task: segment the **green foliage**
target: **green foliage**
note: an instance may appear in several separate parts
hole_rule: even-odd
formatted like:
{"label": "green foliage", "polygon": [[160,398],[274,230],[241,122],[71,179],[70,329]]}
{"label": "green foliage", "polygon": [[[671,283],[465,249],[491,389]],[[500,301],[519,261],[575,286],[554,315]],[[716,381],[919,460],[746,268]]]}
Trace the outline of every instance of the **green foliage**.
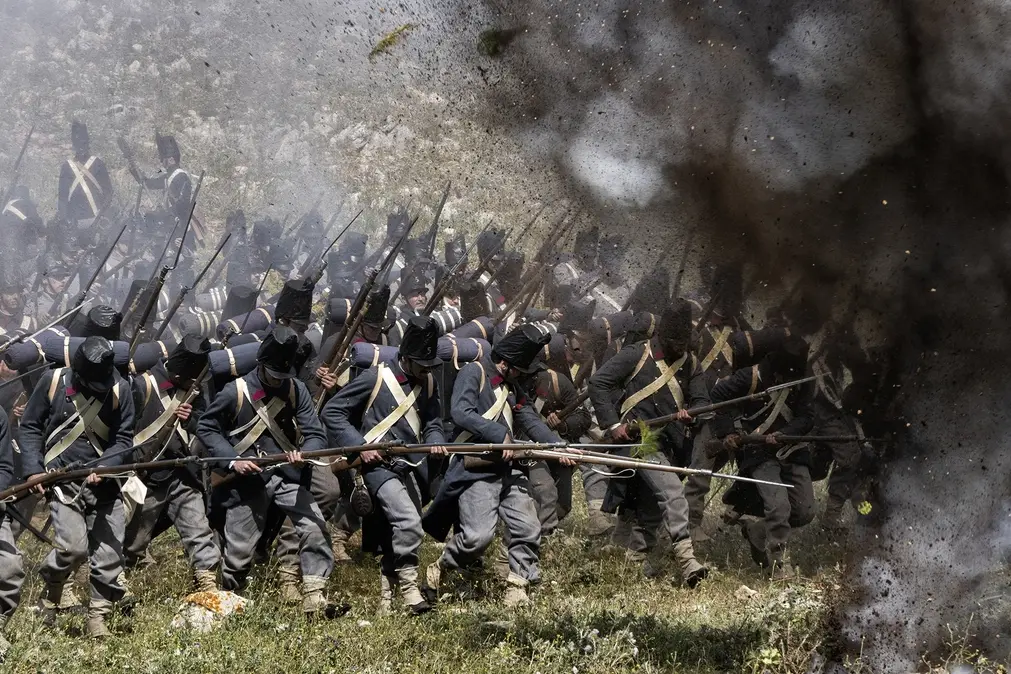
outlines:
{"label": "green foliage", "polygon": [[659,451],[659,446],[658,433],[654,431],[642,420],[638,420],[637,423],[640,438],[640,442],[633,450],[632,456],[637,459],[648,460]]}
{"label": "green foliage", "polygon": [[398,26],[397,28],[383,36],[370,52],[369,59],[373,60],[379,55],[388,53],[393,47],[405,37],[407,33],[415,28],[415,24],[408,23]]}

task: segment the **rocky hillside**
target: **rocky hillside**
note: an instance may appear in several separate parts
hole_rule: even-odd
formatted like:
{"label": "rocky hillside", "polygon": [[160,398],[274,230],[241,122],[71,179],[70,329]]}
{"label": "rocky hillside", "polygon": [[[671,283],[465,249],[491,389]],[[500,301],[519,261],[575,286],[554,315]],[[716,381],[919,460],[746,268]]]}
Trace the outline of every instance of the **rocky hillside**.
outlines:
{"label": "rocky hillside", "polygon": [[207,171],[199,213],[211,223],[220,222],[231,207],[279,217],[302,210],[322,195],[324,216],[346,199],[345,211],[365,207],[364,228],[377,226],[393,204],[412,202],[412,210],[431,212],[447,179],[454,183],[442,220],[449,227],[472,227],[493,217],[506,226],[523,219],[546,200],[563,209],[563,186],[549,164],[530,156],[515,141],[479,122],[486,88],[495,86],[495,61],[479,51],[480,16],[461,17],[404,3],[395,8],[347,2],[335,7],[319,3],[230,0],[191,2],[35,0],[0,7],[0,49],[8,66],[0,70],[0,86],[7,94],[8,112],[0,120],[0,174],[6,179],[27,130],[34,122],[36,129],[22,173],[46,216],[54,212],[58,164],[69,152],[69,122],[76,117],[90,124],[93,148],[113,169],[119,204],[132,203],[136,188],[114,139],[120,134],[130,142],[145,170],[156,168],[154,130],[175,134],[182,148],[184,168]]}

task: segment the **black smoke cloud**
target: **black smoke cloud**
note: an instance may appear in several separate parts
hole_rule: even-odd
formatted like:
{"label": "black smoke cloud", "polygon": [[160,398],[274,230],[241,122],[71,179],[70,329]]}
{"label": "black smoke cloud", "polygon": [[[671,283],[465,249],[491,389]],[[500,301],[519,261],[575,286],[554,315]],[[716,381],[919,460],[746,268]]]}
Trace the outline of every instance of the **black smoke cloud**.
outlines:
{"label": "black smoke cloud", "polygon": [[973,641],[1002,656],[1008,598],[992,584],[1008,545],[1006,443],[998,429],[1005,419],[1009,272],[1008,195],[1008,45],[1011,11],[995,1],[728,2],[498,2],[497,28],[519,32],[498,59],[505,73],[492,95],[488,115],[565,172],[571,188],[612,228],[634,221],[641,246],[685,237],[704,242],[705,255],[746,264],[751,276],[784,289],[797,281],[838,314],[856,310],[862,339],[900,372],[887,397],[900,440],[882,465],[883,518],[862,532],[850,577],[857,599],[842,611],[842,636],[879,671],[909,671],[925,653],[944,648],[948,623],[964,628],[973,614]]}

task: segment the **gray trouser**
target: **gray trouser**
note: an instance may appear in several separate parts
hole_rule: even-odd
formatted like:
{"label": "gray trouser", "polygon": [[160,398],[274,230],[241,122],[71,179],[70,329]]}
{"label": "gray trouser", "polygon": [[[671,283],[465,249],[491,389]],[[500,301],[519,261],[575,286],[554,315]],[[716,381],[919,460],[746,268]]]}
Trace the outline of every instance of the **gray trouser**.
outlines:
{"label": "gray trouser", "polygon": [[764,508],[764,520],[766,547],[772,561],[780,561],[787,544],[791,528],[795,528],[808,524],[814,518],[814,494],[808,466],[770,460],[761,464],[751,471],[749,476],[762,480],[782,482],[793,486],[792,490],[782,487],[762,485],[757,486]]}
{"label": "gray trouser", "polygon": [[531,494],[537,505],[537,510],[542,536],[550,535],[558,526],[560,521],[568,515],[572,507],[572,487],[573,467],[563,466],[556,462],[538,461],[528,469]]}
{"label": "gray trouser", "polygon": [[[851,498],[858,484],[858,469],[862,454],[859,442],[847,442],[829,443],[814,446],[812,451],[831,451],[834,466],[828,482],[828,502],[831,507],[841,507]],[[856,430],[851,420],[841,411],[831,412],[822,404],[816,413],[816,435],[853,435]]]}
{"label": "gray trouser", "polygon": [[401,479],[394,478],[386,481],[377,491],[376,500],[391,528],[391,545],[385,546],[381,566],[384,574],[391,575],[400,568],[415,567],[419,565],[419,552],[423,536],[422,522],[419,506],[411,496],[411,492]]}
{"label": "gray trouser", "polygon": [[454,535],[446,544],[441,560],[446,569],[466,568],[478,562],[494,539],[499,517],[505,525],[510,571],[529,581],[539,581],[538,561],[540,540],[540,528],[535,503],[529,494],[528,482],[522,471],[514,470],[506,480],[477,481],[468,486],[459,499],[459,521]]}
{"label": "gray trouser", "polygon": [[258,541],[263,532],[270,503],[274,502],[292,521],[299,540],[300,565],[303,576],[330,577],[334,562],[330,539],[323,516],[309,490],[297,483],[285,480],[273,473],[265,482],[264,489],[228,509],[225,514],[222,568],[222,589],[238,592],[244,589],[255,554]]}
{"label": "gray trouser", "polygon": [[[117,490],[112,497],[103,494],[103,500],[99,502],[91,488],[83,487],[79,497],[68,505],[53,497],[50,501],[55,547],[46,557],[38,573],[46,583],[63,583],[86,559],[90,561],[91,603],[119,601],[125,591],[118,579],[123,570],[122,560],[125,519],[122,498]],[[68,496],[77,492],[74,488],[68,488],[63,492]]]}
{"label": "gray trouser", "polygon": [[602,467],[595,467],[599,470],[594,470],[595,466],[581,463],[578,467],[582,478],[583,489],[585,498],[588,505],[592,502],[597,501],[603,501],[607,490],[608,478],[598,472]]}
{"label": "gray trouser", "polygon": [[[657,530],[662,526],[666,529],[671,541],[675,543],[688,537],[688,507],[681,482],[677,474],[652,470],[639,470],[633,479],[638,481],[637,485],[635,515],[636,525],[633,530],[631,549],[635,549],[641,546],[645,550],[650,550],[655,546],[657,539]],[[658,453],[656,457],[661,465],[671,465],[664,454]]]}
{"label": "gray trouser", "polygon": [[144,506],[135,510],[126,528],[124,550],[127,567],[135,566],[145,556],[147,549],[155,535],[156,526],[163,515],[168,517],[176,528],[193,569],[199,571],[213,570],[218,566],[221,556],[207,519],[205,502],[202,493],[177,477],[172,477],[166,481],[149,483]]}
{"label": "gray trouser", "polygon": [[8,517],[0,515],[0,617],[8,617],[13,614],[19,603],[25,574],[22,556],[15,544],[15,539],[11,529],[11,522]]}
{"label": "gray trouser", "polygon": [[[711,484],[711,477],[704,475],[689,475],[684,484],[684,492],[689,510],[689,519],[692,526],[697,526],[701,524],[704,516],[705,501],[708,495]],[[717,472],[723,469],[728,462],[729,456],[725,451],[714,457],[710,458],[706,456],[706,444],[712,437],[708,425],[705,425],[694,439],[692,458],[690,467],[694,469],[707,470]]]}
{"label": "gray trouser", "polygon": [[[325,522],[329,521],[335,514],[340,499],[341,491],[337,478],[329,466],[323,466],[313,465],[311,477],[310,490],[312,496],[319,508]],[[295,567],[298,563],[298,558],[300,547],[300,537],[292,523],[291,517],[286,517],[280,530],[276,546],[276,555],[281,565]]]}

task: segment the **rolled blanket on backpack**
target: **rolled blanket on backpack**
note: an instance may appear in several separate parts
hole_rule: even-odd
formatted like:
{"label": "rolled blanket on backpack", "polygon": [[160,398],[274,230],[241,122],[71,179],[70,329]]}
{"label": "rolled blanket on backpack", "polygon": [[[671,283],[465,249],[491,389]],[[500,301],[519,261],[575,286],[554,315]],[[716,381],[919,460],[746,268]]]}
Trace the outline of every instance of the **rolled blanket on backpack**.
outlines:
{"label": "rolled blanket on backpack", "polygon": [[25,370],[43,363],[46,359],[44,347],[45,342],[52,339],[60,339],[69,335],[69,331],[63,326],[54,326],[40,333],[40,334],[8,348],[3,355],[4,361],[10,369],[17,371]]}
{"label": "rolled blanket on backpack", "polygon": [[194,300],[195,306],[205,311],[216,312],[220,312],[223,310],[228,294],[226,290],[222,288],[216,288],[207,293],[196,294]]}
{"label": "rolled blanket on backpack", "polygon": [[482,316],[462,325],[450,333],[460,339],[469,338],[476,338],[486,340],[490,340],[493,335],[495,326],[493,321],[490,317]]}
{"label": "rolled blanket on backpack", "polygon": [[212,351],[209,356],[211,376],[217,381],[232,379],[243,376],[253,370],[256,366],[256,355],[259,348],[258,341],[246,344]]}
{"label": "rolled blanket on backpack", "polygon": [[203,337],[214,337],[216,328],[221,321],[221,316],[220,312],[209,312],[182,314],[178,320],[178,331],[182,334],[193,334]]}
{"label": "rolled blanket on backpack", "polygon": [[[83,337],[75,337],[60,335],[51,335],[41,344],[46,360],[66,368],[72,363],[74,354],[87,339]],[[130,344],[124,341],[116,340],[111,342],[114,352],[114,366],[124,375],[129,374],[129,356]]]}
{"label": "rolled blanket on backpack", "polygon": [[274,318],[271,309],[264,307],[257,307],[254,311],[227,319],[219,323],[216,328],[216,335],[219,340],[223,340],[228,333],[253,333],[266,330],[273,324]]}
{"label": "rolled blanket on backpack", "polygon": [[171,345],[163,341],[157,341],[153,342],[147,342],[139,344],[130,363],[130,374],[140,374],[149,370],[155,366],[162,358],[167,359],[172,348]]}

